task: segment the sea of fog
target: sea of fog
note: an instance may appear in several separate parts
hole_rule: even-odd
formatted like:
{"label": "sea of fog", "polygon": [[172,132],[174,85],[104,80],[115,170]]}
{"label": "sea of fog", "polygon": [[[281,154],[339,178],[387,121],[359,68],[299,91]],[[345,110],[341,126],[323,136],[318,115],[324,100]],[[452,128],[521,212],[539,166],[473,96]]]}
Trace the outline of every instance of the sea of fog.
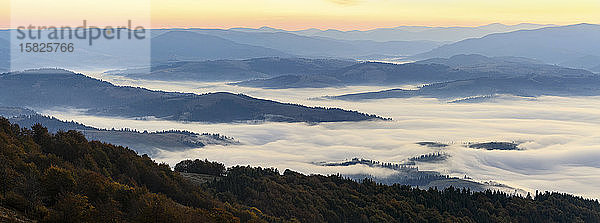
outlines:
{"label": "sea of fog", "polygon": [[[98,75],[92,75],[119,85],[139,86],[157,90],[203,93],[223,91],[242,93],[255,97],[312,106],[337,107],[390,117],[394,121],[377,121],[312,124],[300,123],[244,123],[226,124],[188,123],[160,120],[136,120],[121,118],[87,116],[75,111],[51,110],[43,112],[64,120],[73,120],[98,128],[129,128],[152,131],[178,129],[200,132],[219,133],[236,138],[243,145],[229,146],[212,146],[180,152],[163,152],[153,158],[158,162],[165,162],[172,165],[184,159],[207,159],[221,162],[227,165],[246,165],[278,168],[280,170],[290,169],[304,173],[333,174],[367,173],[382,176],[390,174],[389,170],[375,169],[366,166],[334,167],[317,166],[310,163],[325,161],[342,161],[355,157],[388,162],[399,162],[414,156],[440,151],[414,144],[421,141],[432,141],[451,145],[442,150],[451,157],[442,163],[419,165],[420,170],[433,170],[453,176],[462,177],[466,175],[477,181],[493,181],[529,191],[544,190],[565,192],[592,198],[600,198],[600,110],[600,97],[542,97],[532,100],[498,99],[492,102],[471,104],[451,104],[432,99],[390,99],[353,102],[309,99],[326,95],[334,95],[386,89],[386,87],[350,87],[342,88],[269,90],[231,86],[221,83],[142,81]],[[471,149],[464,147],[465,142],[520,141],[523,151],[492,151]],[[407,88],[412,86],[396,86]]]}

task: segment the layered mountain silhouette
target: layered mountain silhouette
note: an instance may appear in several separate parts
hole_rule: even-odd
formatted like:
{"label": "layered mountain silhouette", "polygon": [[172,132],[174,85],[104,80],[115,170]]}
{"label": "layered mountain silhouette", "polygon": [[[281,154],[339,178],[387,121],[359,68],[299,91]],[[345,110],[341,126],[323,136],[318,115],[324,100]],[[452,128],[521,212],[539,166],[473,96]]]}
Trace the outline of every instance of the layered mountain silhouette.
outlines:
{"label": "layered mountain silhouette", "polygon": [[[596,40],[600,34],[599,25],[583,24],[557,27],[553,26],[526,24],[511,26],[492,24],[488,26],[476,27],[400,27],[367,31],[337,31],[333,30],[321,31],[314,30],[296,31],[289,31],[263,28],[259,30],[243,29],[224,30],[220,29],[159,29],[151,31],[151,39],[147,41],[98,41],[96,46],[90,47],[79,43],[75,54],[58,55],[52,58],[28,54],[26,58],[13,57],[17,68],[62,67],[77,69],[124,68],[157,65],[174,61],[196,61],[268,57],[343,58],[371,60],[383,58],[388,59],[396,59],[414,55],[417,60],[465,54],[481,54],[487,56],[517,56],[535,59],[546,63],[593,70],[600,65]],[[0,58],[6,58],[9,52],[0,52]],[[440,37],[439,41],[431,41],[430,37]],[[444,43],[452,42],[458,40],[462,41],[441,46]]]}
{"label": "layered mountain silhouette", "polygon": [[[74,53],[64,54],[57,54],[50,57],[34,54],[26,54],[13,58],[16,70],[21,70],[44,67],[66,67],[70,69],[84,70],[101,69],[121,69],[134,67],[155,66],[174,61],[196,61],[233,59],[237,60],[266,57],[277,57],[288,58],[295,57],[318,58],[370,58],[374,55],[385,55],[390,57],[407,56],[425,52],[439,47],[441,43],[430,41],[399,41],[379,42],[367,40],[353,41],[341,40],[319,37],[309,37],[286,32],[270,33],[255,33],[213,29],[167,29],[165,30],[152,30],[149,39],[137,41],[120,41],[98,40],[93,46],[89,46],[85,40],[70,40],[77,46]],[[0,57],[6,57],[10,52],[0,52]]]}
{"label": "layered mountain silhouette", "polygon": [[227,59],[245,59],[259,57],[267,57],[278,56],[282,57],[293,56],[290,54],[284,53],[277,50],[258,46],[254,46],[235,42],[215,36],[200,34],[200,33],[184,31],[170,31],[152,38],[152,61],[157,61],[161,62],[171,60],[204,60]]}
{"label": "layered mountain silhouette", "polygon": [[397,98],[421,97],[436,98],[445,100],[480,99],[485,99],[500,95],[510,95],[526,97],[533,97],[546,95],[557,96],[595,96],[600,95],[600,76],[595,75],[587,76],[567,76],[561,77],[551,76],[532,75],[528,76],[508,77],[487,77],[430,84],[422,87],[416,90],[394,89],[374,92],[369,92],[341,95],[327,98],[346,100],[355,100],[374,99]]}
{"label": "layered mountain silhouette", "polygon": [[189,31],[223,38],[238,43],[270,48],[290,54],[306,57],[325,58],[323,57],[344,58],[354,58],[374,54],[401,55],[406,56],[429,51],[441,45],[441,43],[432,41],[421,40],[407,41],[400,39],[382,42],[369,40],[343,40],[331,38],[319,37],[314,37],[299,35],[289,32],[242,32],[229,30],[209,29],[190,29]]}
{"label": "layered mountain silhouette", "polygon": [[548,65],[531,59],[514,57],[487,57],[480,55],[459,55],[449,58],[438,58],[406,64],[397,64],[373,62],[367,62],[356,64],[333,71],[322,72],[317,75],[287,75],[271,78],[245,81],[234,84],[243,86],[265,88],[289,88],[312,87],[323,87],[357,85],[376,85],[381,86],[407,84],[424,84],[487,77],[513,77],[525,75],[558,76],[585,76],[594,74],[586,70],[568,68],[552,65]]}
{"label": "layered mountain silhouette", "polygon": [[358,112],[339,109],[314,108],[253,98],[245,95],[221,92],[198,95],[172,92],[153,91],[141,88],[115,86],[109,83],[65,70],[55,69],[41,69],[22,72],[5,73],[0,75],[0,105],[9,106],[24,106],[36,108],[62,108],[66,107],[84,109],[87,114],[110,116],[139,117],[146,117],[150,116],[170,120],[213,122],[226,122],[260,120],[267,121],[298,122],[322,122],[357,121],[375,119],[382,119],[376,116],[363,114]]}
{"label": "layered mountain silhouette", "polygon": [[481,54],[487,56],[515,56],[531,58],[552,64],[558,64],[566,66],[589,69],[600,65],[600,60],[596,59],[589,60],[589,58],[598,58],[600,55],[600,44],[597,43],[600,38],[600,25],[586,24],[579,24],[569,26],[551,27],[532,30],[523,30],[506,33],[491,34],[481,38],[474,38],[465,40],[455,43],[442,46],[429,52],[417,55],[416,58],[421,58],[423,59],[441,57],[449,57],[460,54]]}
{"label": "layered mountain silhouette", "polygon": [[260,79],[240,82],[234,84],[242,86],[265,88],[293,88],[316,87],[346,86],[351,85],[383,85],[406,84],[415,84],[445,80],[451,80],[471,78],[475,75],[480,76],[482,75],[487,76],[492,75],[480,73],[476,74],[452,69],[446,65],[432,64],[395,64],[375,62],[364,62],[339,69],[333,72],[323,73],[316,75],[288,75],[265,79]]}
{"label": "layered mountain silhouette", "polygon": [[467,55],[464,54],[460,55],[456,55],[449,58],[434,58],[416,62],[419,64],[439,64],[446,65],[452,68],[473,72],[496,72],[514,76],[521,75],[528,75],[532,74],[552,76],[585,75],[591,75],[593,72],[581,69],[567,68],[555,65],[550,65],[537,60],[521,57],[512,57],[508,56],[500,57],[488,57],[477,54],[471,54]]}
{"label": "layered mountain silhouette", "polygon": [[106,72],[109,74],[123,76],[136,79],[171,80],[182,81],[182,80],[205,81],[241,81],[262,78],[269,78],[284,75],[295,75],[320,74],[332,72],[338,69],[359,63],[353,60],[319,59],[291,58],[267,57],[265,58],[257,58],[245,60],[230,60],[196,61],[173,62],[155,66],[151,68],[151,72],[147,73],[147,69],[137,69],[121,70]]}
{"label": "layered mountain silhouette", "polygon": [[231,29],[235,31],[252,32],[287,32],[305,36],[318,37],[324,37],[343,40],[369,40],[381,42],[403,40],[407,41],[414,40],[424,40],[444,42],[451,42],[463,40],[469,38],[473,38],[482,37],[486,35],[494,33],[507,32],[526,29],[535,29],[552,26],[550,25],[524,23],[515,25],[506,25],[497,23],[475,27],[439,27],[417,26],[401,26],[390,28],[380,28],[362,31],[358,30],[346,31],[342,31],[334,29],[323,30],[317,29],[308,29],[296,31],[289,31],[267,27],[262,27],[258,29],[239,28]]}

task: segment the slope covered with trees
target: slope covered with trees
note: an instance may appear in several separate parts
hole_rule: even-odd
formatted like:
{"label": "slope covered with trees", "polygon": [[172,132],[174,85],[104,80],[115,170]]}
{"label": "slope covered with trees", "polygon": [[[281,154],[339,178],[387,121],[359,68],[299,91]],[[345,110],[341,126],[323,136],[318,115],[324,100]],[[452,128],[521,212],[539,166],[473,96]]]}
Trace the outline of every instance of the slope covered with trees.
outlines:
{"label": "slope covered with trees", "polygon": [[[449,59],[439,58],[405,64],[397,64],[374,62],[365,62],[341,68],[334,71],[321,72],[320,74],[284,75],[271,78],[244,81],[232,84],[243,86],[265,88],[300,88],[362,85],[381,86],[412,84],[425,84],[482,78],[496,79],[517,78],[533,76],[540,76],[544,78],[594,77],[599,78],[587,70],[567,68],[553,65],[544,64],[526,58],[512,57],[487,57],[479,55],[459,55]],[[535,89],[542,91],[546,89]]]}
{"label": "slope covered with trees", "polygon": [[535,58],[549,64],[559,64],[564,66],[587,69],[599,65],[600,61],[596,60],[587,61],[586,57],[593,57],[598,58],[600,55],[600,45],[596,43],[600,35],[600,25],[583,23],[572,25],[552,27],[530,30],[522,30],[505,33],[498,33],[492,34],[479,38],[466,39],[455,43],[444,45],[428,52],[414,56],[416,58],[423,59],[439,57],[449,57],[460,54],[479,54],[487,56],[517,56],[531,58]]}
{"label": "slope covered with trees", "polygon": [[316,75],[286,75],[265,79],[259,79],[239,82],[232,84],[250,87],[282,89],[289,88],[299,88],[322,87],[362,85],[379,86],[407,84],[417,84],[466,79],[477,77],[488,77],[500,74],[493,72],[470,72],[453,69],[448,66],[439,64],[418,64],[414,63],[404,64],[396,64],[376,62],[365,62],[338,69],[332,72],[326,72]]}
{"label": "slope covered with trees", "polygon": [[[304,175],[287,170],[281,175],[277,170],[246,167],[230,167],[223,175],[220,171],[209,173],[215,175],[215,180],[196,186],[165,164],[157,164],[146,156],[139,156],[129,149],[93,141],[87,141],[82,134],[74,131],[51,134],[39,124],[28,130],[9,123],[7,119],[0,119],[0,220],[27,219],[49,222],[284,222],[292,221],[309,222],[551,222],[600,222],[600,202],[565,194],[553,193],[539,193],[534,198],[509,196],[503,193],[485,192],[473,192],[451,188],[440,191],[433,189],[425,190],[399,185],[386,186],[365,180],[360,183],[337,176]],[[180,168],[190,172],[207,172],[201,168],[222,170],[222,166],[215,162],[199,161],[187,162],[189,168]]]}
{"label": "slope covered with trees", "polygon": [[420,64],[440,64],[448,66],[452,68],[472,72],[496,72],[501,73],[507,76],[520,76],[534,74],[548,76],[578,76],[593,75],[590,71],[547,64],[536,60],[527,58],[506,56],[502,57],[488,57],[478,54],[462,54],[458,55],[455,55],[449,58],[435,58],[414,62]]}
{"label": "slope covered with trees", "polygon": [[126,77],[136,79],[141,79],[185,81],[242,81],[260,78],[270,78],[285,75],[291,75],[324,74],[358,63],[352,60],[325,59],[289,58],[270,57],[241,60],[220,60],[198,61],[179,61],[156,65],[152,66],[149,74],[146,69],[136,69],[120,70],[105,72],[108,74]]}
{"label": "slope covered with trees", "polygon": [[456,102],[474,102],[478,99],[484,100],[495,97],[499,95],[507,95],[523,97],[554,96],[595,96],[600,95],[600,76],[596,75],[586,76],[556,77],[533,75],[528,76],[514,77],[486,77],[471,79],[436,83],[425,85],[415,90],[396,89],[340,95],[326,98],[345,100],[356,100],[417,97],[434,98]]}
{"label": "slope covered with trees", "polygon": [[245,59],[250,58],[276,56],[289,57],[293,55],[270,48],[252,45],[243,44],[212,35],[207,35],[194,32],[182,31],[169,31],[151,39],[151,56],[152,62],[160,63],[172,60],[205,60],[228,59]]}
{"label": "slope covered with trees", "polygon": [[155,91],[141,88],[116,86],[110,83],[61,69],[42,69],[0,74],[0,105],[41,108],[67,107],[81,109],[85,109],[88,114],[110,116],[133,117],[146,117],[150,116],[170,120],[212,122],[228,122],[257,120],[287,122],[319,122],[358,121],[374,119],[382,119],[376,116],[334,108],[314,108],[293,104],[280,103],[274,101],[254,98],[245,95],[222,92],[198,95],[198,94]]}
{"label": "slope covered with trees", "polygon": [[178,151],[203,147],[207,145],[228,145],[239,144],[239,142],[233,138],[216,133],[197,133],[186,131],[174,130],[154,132],[139,131],[126,128],[120,129],[101,129],[88,126],[72,121],[63,121],[50,116],[41,115],[31,110],[15,107],[4,107],[0,106],[0,116],[8,118],[11,123],[24,127],[30,127],[36,124],[42,124],[49,132],[54,133],[72,130],[80,131],[87,139],[94,140],[127,147],[135,151],[140,154],[147,154],[151,156],[158,154],[161,150],[168,151]]}
{"label": "slope covered with trees", "polygon": [[246,167],[235,167],[228,170],[227,177],[209,184],[208,188],[214,190],[218,197],[230,203],[240,203],[259,208],[263,213],[289,219],[296,219],[302,222],[433,222],[593,222],[600,221],[600,202],[582,199],[571,195],[549,192],[537,194],[535,198],[512,196],[499,192],[474,192],[452,188],[448,188],[441,191],[433,189],[425,190],[396,184],[391,186],[377,184],[369,180],[365,180],[359,183],[336,176],[308,176],[287,170],[281,175],[277,170]]}
{"label": "slope covered with trees", "polygon": [[16,125],[11,125],[6,119],[0,118],[0,197],[0,206],[17,211],[28,218],[45,222],[203,222],[235,222],[241,220],[258,219],[256,212],[249,208],[234,208],[217,200],[170,169],[168,165],[155,163],[147,156],[139,156],[132,150],[95,141],[88,142],[81,133],[73,131],[51,134],[40,125],[34,126],[33,130],[23,129]]}

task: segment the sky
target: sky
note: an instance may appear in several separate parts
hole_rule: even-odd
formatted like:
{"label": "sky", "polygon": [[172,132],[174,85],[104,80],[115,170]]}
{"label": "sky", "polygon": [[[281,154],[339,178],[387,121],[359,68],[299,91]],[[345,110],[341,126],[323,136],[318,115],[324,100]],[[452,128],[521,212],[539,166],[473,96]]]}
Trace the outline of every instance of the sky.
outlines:
{"label": "sky", "polygon": [[264,26],[294,30],[310,28],[350,30],[360,30],[407,25],[446,26],[475,26],[498,22],[506,24],[531,23],[553,24],[600,23],[600,1],[596,0],[457,0],[286,0],[132,0],[125,1],[119,0],[88,1],[70,0],[42,1],[38,0],[3,0],[0,4],[0,27],[9,27],[26,23],[41,24],[63,24],[79,22],[84,19],[101,24],[123,23],[122,20],[133,19],[156,28],[190,27],[211,28],[249,27],[256,28]]}

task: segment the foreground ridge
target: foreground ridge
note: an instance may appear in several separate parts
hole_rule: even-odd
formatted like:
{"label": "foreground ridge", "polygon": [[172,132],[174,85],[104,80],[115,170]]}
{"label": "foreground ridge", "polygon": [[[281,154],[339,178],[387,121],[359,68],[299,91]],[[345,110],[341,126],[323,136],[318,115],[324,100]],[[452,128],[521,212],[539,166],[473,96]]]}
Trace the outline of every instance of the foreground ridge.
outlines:
{"label": "foreground ridge", "polygon": [[[313,222],[395,222],[399,221],[416,222],[594,222],[600,221],[600,203],[596,200],[585,199],[571,195],[547,192],[525,197],[512,196],[499,192],[474,192],[452,188],[441,191],[434,189],[423,190],[401,185],[385,186],[366,179],[360,183],[337,176],[305,175],[288,170],[281,174],[275,169],[244,167],[237,166],[225,170],[224,166],[214,162],[204,165],[204,161],[188,162],[175,168],[186,173],[208,174],[214,180],[196,184],[191,182],[165,164],[157,164],[146,155],[140,156],[133,151],[125,148],[88,140],[79,132],[73,131],[50,134],[46,128],[36,125],[30,130],[11,124],[6,119],[0,118],[0,168],[2,179],[0,183],[0,207],[14,213],[20,213],[22,217],[9,216],[12,218],[36,220],[46,222],[103,222],[109,219],[120,222],[285,222],[290,221]],[[199,164],[200,168],[194,168],[194,163]],[[0,216],[0,220],[5,220],[5,216]]]}

